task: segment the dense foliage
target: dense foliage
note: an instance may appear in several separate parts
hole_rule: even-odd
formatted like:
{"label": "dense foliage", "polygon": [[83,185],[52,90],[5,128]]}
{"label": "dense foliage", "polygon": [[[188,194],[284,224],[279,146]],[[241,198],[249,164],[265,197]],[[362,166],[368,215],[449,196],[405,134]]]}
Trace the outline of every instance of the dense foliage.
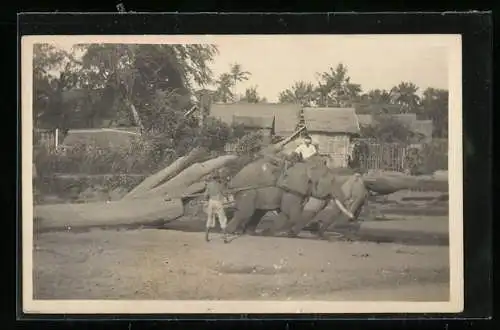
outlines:
{"label": "dense foliage", "polygon": [[[197,116],[185,116],[185,112],[198,102],[197,86],[204,86],[214,81],[208,64],[218,52],[214,45],[147,45],[125,44],[85,44],[75,46],[72,52],[61,50],[49,44],[37,44],[34,49],[34,104],[35,128],[61,128],[63,134],[70,128],[99,128],[113,126],[138,126],[142,129],[143,135],[126,148],[103,148],[87,145],[78,145],[66,150],[38,149],[35,158],[38,171],[46,174],[55,172],[78,173],[150,173],[196,146],[201,145],[215,151],[222,150],[226,142],[240,138],[242,131],[208,117],[201,122]],[[236,65],[232,70],[231,82],[240,81],[246,78],[247,73],[240,71]]]}
{"label": "dense foliage", "polygon": [[395,118],[389,115],[378,115],[374,117],[376,122],[375,124],[361,128],[361,133],[362,137],[370,139],[375,139],[380,142],[391,143],[400,143],[405,144],[418,143],[424,138],[417,133],[411,130],[409,126]]}

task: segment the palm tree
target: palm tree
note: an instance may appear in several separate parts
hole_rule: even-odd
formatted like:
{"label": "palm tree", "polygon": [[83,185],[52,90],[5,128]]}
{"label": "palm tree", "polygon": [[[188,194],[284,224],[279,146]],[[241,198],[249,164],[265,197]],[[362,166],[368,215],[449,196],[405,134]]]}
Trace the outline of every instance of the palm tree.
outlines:
{"label": "palm tree", "polygon": [[391,92],[384,89],[380,90],[381,89],[377,89],[373,90],[370,90],[366,95],[365,93],[368,102],[378,104],[389,104],[393,101]]}
{"label": "palm tree", "polygon": [[438,137],[448,137],[448,91],[442,89],[428,88],[423,92],[422,105],[422,113],[427,119],[431,119],[433,122],[434,130],[433,134]]}
{"label": "palm tree", "polygon": [[279,96],[279,103],[297,103],[303,106],[310,106],[317,101],[318,97],[318,93],[312,83],[301,81],[299,81],[294,83],[290,89],[287,89],[281,92]]}
{"label": "palm tree", "polygon": [[[231,66],[230,73],[230,75],[233,81],[233,86],[231,87],[235,88],[236,84],[239,82],[248,80],[251,73],[247,71],[243,71],[241,64],[236,63]],[[235,91],[233,88],[233,95],[235,95]]]}
{"label": "palm tree", "polygon": [[241,99],[241,101],[244,101],[250,103],[257,103],[261,102],[261,100],[258,94],[257,90],[257,86],[252,87],[248,88],[245,90],[245,94]]}
{"label": "palm tree", "polygon": [[214,100],[217,101],[221,102],[226,103],[233,100],[234,95],[232,91],[233,83],[233,77],[228,73],[222,73],[216,81],[217,88],[215,93],[214,96]]}
{"label": "palm tree", "polygon": [[329,71],[317,74],[318,76],[318,86],[317,90],[320,95],[319,106],[345,106],[352,105],[354,101],[358,99],[361,92],[361,86],[358,84],[351,83],[347,68],[344,64],[340,63],[335,69],[330,66]]}
{"label": "palm tree", "polygon": [[402,82],[397,86],[396,86],[391,89],[391,93],[393,96],[393,102],[397,104],[401,105],[401,109],[403,113],[415,112],[420,103],[420,99],[418,95],[417,96],[418,87],[414,84],[410,82]]}
{"label": "palm tree", "polygon": [[362,92],[361,86],[360,84],[356,84],[350,83],[350,78],[347,78],[345,83],[342,87],[340,99],[340,105],[345,107],[348,106],[352,106],[355,101],[359,100],[361,92]]}

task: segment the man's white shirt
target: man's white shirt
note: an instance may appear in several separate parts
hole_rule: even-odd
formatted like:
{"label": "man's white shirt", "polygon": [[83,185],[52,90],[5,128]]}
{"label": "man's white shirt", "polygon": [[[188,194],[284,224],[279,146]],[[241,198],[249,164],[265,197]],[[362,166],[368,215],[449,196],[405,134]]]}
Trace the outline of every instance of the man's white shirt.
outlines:
{"label": "man's white shirt", "polygon": [[303,159],[306,159],[310,157],[316,153],[316,147],[312,144],[311,144],[308,146],[304,145],[306,144],[301,144],[296,148],[295,152],[301,154]]}

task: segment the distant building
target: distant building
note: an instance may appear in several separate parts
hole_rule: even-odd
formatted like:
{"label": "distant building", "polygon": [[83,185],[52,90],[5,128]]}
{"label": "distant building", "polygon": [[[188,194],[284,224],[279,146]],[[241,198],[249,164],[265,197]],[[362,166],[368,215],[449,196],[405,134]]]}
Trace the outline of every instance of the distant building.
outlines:
{"label": "distant building", "polygon": [[209,117],[216,118],[229,125],[241,125],[249,132],[261,131],[265,143],[271,143],[274,136],[286,136],[291,134],[295,131],[297,123],[297,115],[300,110],[300,106],[292,104],[256,103],[251,103],[240,102],[228,104],[216,103],[211,105]]}
{"label": "distant building", "polygon": [[134,139],[140,135],[140,129],[136,127],[129,127],[125,128],[110,128],[88,129],[70,129],[60,143],[60,148],[72,148],[79,145],[84,145],[91,146],[103,149],[107,148],[122,147],[124,148],[129,146]]}

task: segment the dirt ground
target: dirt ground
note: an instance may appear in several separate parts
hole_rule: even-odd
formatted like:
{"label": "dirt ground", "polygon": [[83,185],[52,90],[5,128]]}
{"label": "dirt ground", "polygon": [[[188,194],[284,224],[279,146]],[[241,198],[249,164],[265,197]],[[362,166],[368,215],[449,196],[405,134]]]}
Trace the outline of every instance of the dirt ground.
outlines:
{"label": "dirt ground", "polygon": [[449,246],[333,240],[299,239],[243,236],[225,245],[218,234],[214,234],[211,243],[204,242],[203,233],[161,229],[109,230],[96,229],[80,233],[69,232],[45,233],[36,235],[34,245],[34,299],[153,299],[268,300],[301,300],[305,299],[338,300],[356,300],[449,301]]}

